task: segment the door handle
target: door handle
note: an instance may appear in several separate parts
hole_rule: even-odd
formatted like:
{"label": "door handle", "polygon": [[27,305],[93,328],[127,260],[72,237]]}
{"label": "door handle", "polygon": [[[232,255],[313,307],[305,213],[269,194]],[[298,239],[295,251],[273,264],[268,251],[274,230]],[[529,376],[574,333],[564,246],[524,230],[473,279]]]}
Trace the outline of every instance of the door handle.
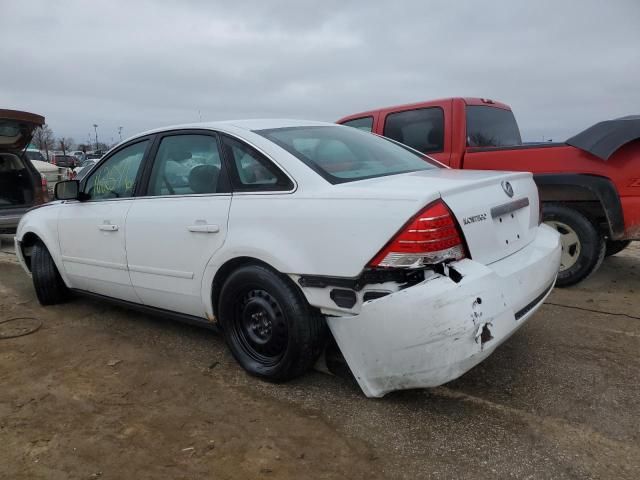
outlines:
{"label": "door handle", "polygon": [[100,224],[102,225],[98,225],[99,230],[106,231],[116,231],[120,228],[119,227],[118,225],[110,224]]}
{"label": "door handle", "polygon": [[195,225],[191,225],[186,228],[191,232],[210,233],[216,233],[220,231],[220,227],[218,225],[210,224],[197,224]]}

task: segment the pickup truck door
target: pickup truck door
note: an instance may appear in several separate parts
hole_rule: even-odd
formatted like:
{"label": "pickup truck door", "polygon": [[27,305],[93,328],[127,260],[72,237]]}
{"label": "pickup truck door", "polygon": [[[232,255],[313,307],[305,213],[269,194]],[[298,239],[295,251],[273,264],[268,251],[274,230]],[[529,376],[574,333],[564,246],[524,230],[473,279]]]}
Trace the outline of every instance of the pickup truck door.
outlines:
{"label": "pickup truck door", "polygon": [[127,216],[126,231],[126,242],[128,267],[134,289],[145,305],[204,318],[206,314],[202,294],[202,281],[205,269],[210,259],[223,244],[227,233],[227,223],[231,201],[229,184],[215,132],[194,131],[170,132],[163,134],[155,150],[151,155],[153,162],[146,177],[143,194],[134,201]]}
{"label": "pickup truck door", "polygon": [[61,205],[58,220],[58,231],[63,267],[73,288],[79,289],[132,302],[139,302],[131,283],[127,266],[125,243],[125,223],[128,212],[134,201],[133,196],[136,182],[139,177],[142,161],[150,142],[148,138],[125,146],[116,151],[101,163],[89,176],[84,184],[83,190],[90,198],[86,201],[74,201],[66,202]]}

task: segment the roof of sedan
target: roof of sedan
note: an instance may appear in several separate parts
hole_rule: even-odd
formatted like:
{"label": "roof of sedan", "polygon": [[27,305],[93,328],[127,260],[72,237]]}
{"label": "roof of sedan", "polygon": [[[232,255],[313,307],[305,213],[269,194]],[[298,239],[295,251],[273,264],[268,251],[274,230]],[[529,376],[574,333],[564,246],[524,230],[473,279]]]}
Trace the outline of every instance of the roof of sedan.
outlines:
{"label": "roof of sedan", "polygon": [[183,129],[224,129],[224,127],[235,127],[244,129],[249,131],[253,131],[265,129],[280,128],[310,126],[339,126],[333,123],[306,120],[288,119],[241,119],[237,120],[233,120],[184,124],[174,125],[158,128],[137,134],[130,138],[135,138],[146,135],[170,130]]}

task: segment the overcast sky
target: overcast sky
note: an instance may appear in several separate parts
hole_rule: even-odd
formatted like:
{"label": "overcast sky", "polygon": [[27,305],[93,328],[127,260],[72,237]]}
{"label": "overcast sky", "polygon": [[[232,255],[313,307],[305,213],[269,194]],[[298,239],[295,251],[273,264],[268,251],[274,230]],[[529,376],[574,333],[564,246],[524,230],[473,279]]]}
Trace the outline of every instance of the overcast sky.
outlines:
{"label": "overcast sky", "polygon": [[185,122],[257,117],[289,117],[332,121],[344,115],[377,107],[450,96],[486,96],[511,104],[527,141],[550,137],[560,141],[600,120],[640,112],[640,0],[585,1],[399,1],[222,1],[41,1],[3,1],[0,32],[3,67],[0,76],[0,106],[43,114],[57,136],[70,136],[79,142],[86,141],[96,122],[101,140],[118,140],[117,127],[123,125],[123,137],[154,127]]}

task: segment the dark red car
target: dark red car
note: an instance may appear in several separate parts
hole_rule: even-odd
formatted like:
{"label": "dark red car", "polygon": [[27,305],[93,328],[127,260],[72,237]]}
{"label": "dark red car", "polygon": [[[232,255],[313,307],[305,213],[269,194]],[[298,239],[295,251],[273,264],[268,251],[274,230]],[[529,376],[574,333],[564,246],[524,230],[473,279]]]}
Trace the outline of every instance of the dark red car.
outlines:
{"label": "dark red car", "polygon": [[50,160],[50,163],[59,167],[74,168],[78,166],[79,161],[75,156],[71,155],[53,155]]}
{"label": "dark red car", "polygon": [[453,168],[523,171],[533,172],[544,208],[544,221],[558,230],[562,236],[563,246],[562,266],[556,283],[560,286],[571,285],[585,278],[596,270],[605,256],[617,253],[626,247],[631,240],[640,240],[640,115],[601,122],[562,143],[523,144],[517,123],[509,106],[489,99],[471,98],[448,98],[425,102],[377,109],[346,116],[336,122],[385,136],[411,147]]}

